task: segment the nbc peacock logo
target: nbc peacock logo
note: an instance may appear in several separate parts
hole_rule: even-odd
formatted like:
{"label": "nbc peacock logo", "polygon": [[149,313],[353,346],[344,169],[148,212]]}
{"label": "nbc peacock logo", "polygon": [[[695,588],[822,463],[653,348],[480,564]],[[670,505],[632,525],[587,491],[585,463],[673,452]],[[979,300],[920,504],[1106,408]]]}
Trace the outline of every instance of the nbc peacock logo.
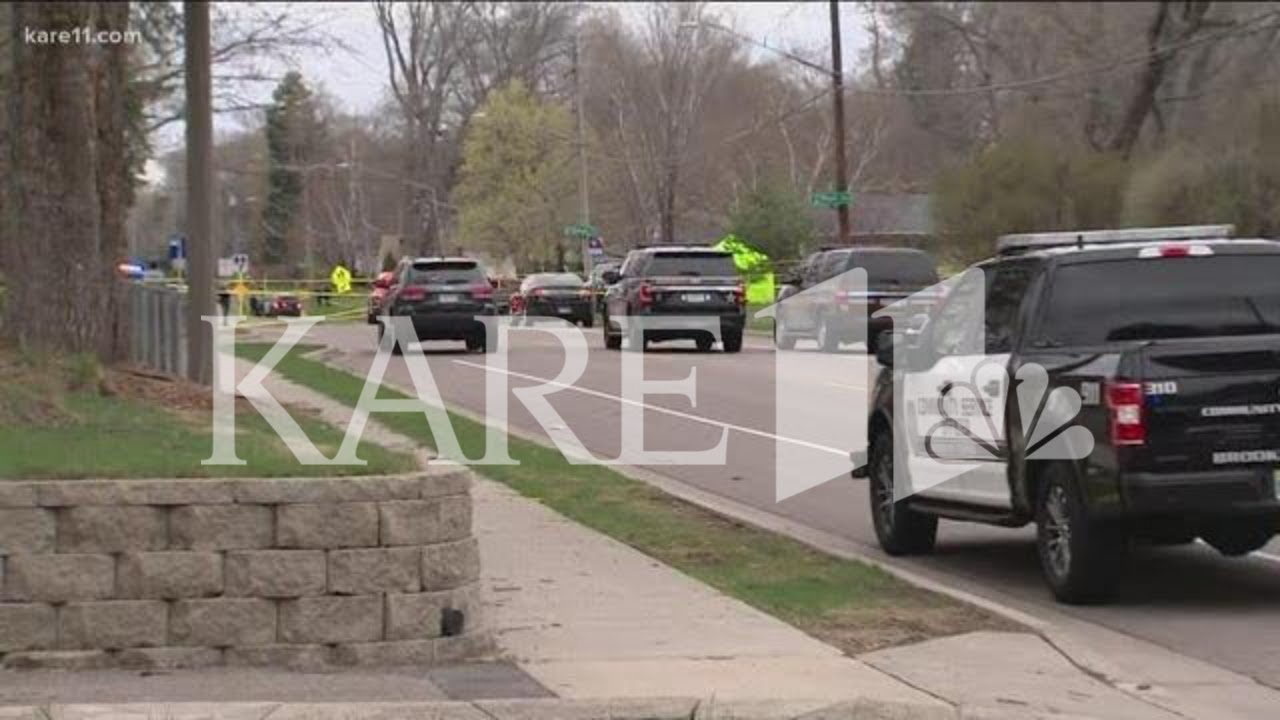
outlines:
{"label": "nbc peacock logo", "polygon": [[1082,407],[1081,395],[1071,387],[1049,388],[1049,375],[1043,366],[1028,363],[1018,368],[1011,393],[1001,393],[1008,386],[1008,371],[1002,363],[988,357],[973,368],[968,381],[944,384],[936,396],[918,399],[918,414],[939,418],[924,434],[924,454],[936,461],[968,463],[998,460],[1007,454],[1009,435],[1005,430],[1005,402],[1016,401],[1020,426],[1020,443],[1028,460],[1078,460],[1089,456],[1094,448],[1094,437],[1087,428],[1074,423]]}

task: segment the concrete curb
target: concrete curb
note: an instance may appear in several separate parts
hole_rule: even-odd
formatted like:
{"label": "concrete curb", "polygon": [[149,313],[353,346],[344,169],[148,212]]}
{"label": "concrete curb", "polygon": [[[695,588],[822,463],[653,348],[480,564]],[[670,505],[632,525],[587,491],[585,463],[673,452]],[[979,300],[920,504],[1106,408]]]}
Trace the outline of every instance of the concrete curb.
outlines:
{"label": "concrete curb", "polygon": [[0,707],[0,720],[205,720],[211,718],[232,718],[239,720],[390,720],[394,718],[428,718],[434,720],[955,720],[1002,717],[981,710],[972,714],[951,708],[861,700],[832,703],[824,700],[788,700],[718,701],[713,698],[656,698],[652,699],[559,699],[360,703],[280,703],[270,702],[85,704]]}

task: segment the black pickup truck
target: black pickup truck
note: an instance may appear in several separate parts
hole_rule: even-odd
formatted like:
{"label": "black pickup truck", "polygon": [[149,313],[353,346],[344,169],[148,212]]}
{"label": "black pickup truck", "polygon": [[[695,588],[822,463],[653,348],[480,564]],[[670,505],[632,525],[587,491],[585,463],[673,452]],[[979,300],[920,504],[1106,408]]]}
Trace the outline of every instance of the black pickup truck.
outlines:
{"label": "black pickup truck", "polygon": [[[920,292],[938,281],[935,261],[924,251],[909,248],[860,246],[824,249],[809,256],[795,278],[791,278],[779,291],[774,328],[774,344],[781,350],[791,350],[800,339],[813,339],[823,352],[836,352],[841,345],[864,338],[869,352],[874,353],[878,334],[892,325],[891,318],[879,312],[885,308],[900,304],[909,297],[922,304],[926,295]],[[865,270],[865,287],[854,288],[850,271]]]}
{"label": "black pickup truck", "polygon": [[[1280,242],[1230,238],[1230,225],[1005,236],[997,257],[962,275],[916,334],[882,334],[877,359],[890,370],[879,374],[871,407],[867,456],[855,452],[856,476],[868,477],[873,525],[883,550],[894,555],[932,551],[939,517],[1015,527],[1035,522],[1042,572],[1057,599],[1071,603],[1101,601],[1111,592],[1131,541],[1181,545],[1199,538],[1228,557],[1243,555],[1263,547],[1278,531],[1280,502]],[[969,435],[969,419],[997,429],[989,443],[977,437],[967,448],[922,437],[920,415],[936,408],[937,432],[953,439]],[[967,339],[961,324],[977,298],[986,299],[979,340]],[[988,364],[979,379],[963,356]],[[919,481],[941,467],[945,482]],[[914,380],[928,397],[903,390]],[[1056,404],[1059,414],[1048,427],[1042,423]],[[952,403],[954,393],[968,393],[970,402]],[[1057,452],[1043,451],[1057,438]],[[968,420],[955,408],[969,408]]]}

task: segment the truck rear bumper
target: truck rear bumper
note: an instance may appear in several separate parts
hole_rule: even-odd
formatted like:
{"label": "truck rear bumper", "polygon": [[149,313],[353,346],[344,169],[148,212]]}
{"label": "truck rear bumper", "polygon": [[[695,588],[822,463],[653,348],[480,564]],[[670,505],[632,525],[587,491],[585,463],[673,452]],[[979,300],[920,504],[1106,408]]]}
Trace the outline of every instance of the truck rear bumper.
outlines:
{"label": "truck rear bumper", "polygon": [[1126,509],[1130,512],[1139,514],[1238,515],[1280,513],[1280,501],[1277,497],[1277,471],[1270,468],[1245,468],[1241,469],[1172,473],[1126,473],[1122,485]]}

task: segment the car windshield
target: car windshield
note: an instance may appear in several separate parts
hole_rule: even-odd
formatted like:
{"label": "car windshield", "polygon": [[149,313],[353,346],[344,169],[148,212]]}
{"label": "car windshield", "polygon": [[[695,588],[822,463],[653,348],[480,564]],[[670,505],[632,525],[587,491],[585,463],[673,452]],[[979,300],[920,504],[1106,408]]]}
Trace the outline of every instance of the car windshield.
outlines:
{"label": "car windshield", "polygon": [[720,252],[693,251],[689,252],[671,252],[655,253],[645,267],[644,274],[648,276],[684,276],[699,277],[703,276],[720,277],[735,276],[737,272],[731,256]]}
{"label": "car windshield", "polygon": [[1066,265],[1054,274],[1047,309],[1037,340],[1044,345],[1091,345],[1137,340],[1228,336],[1280,333],[1280,255],[1238,255],[1188,258],[1140,259]]}
{"label": "car windshield", "polygon": [[416,263],[411,266],[408,280],[409,284],[470,284],[487,281],[486,277],[475,261],[455,261],[453,262],[434,262]]}
{"label": "car windshield", "polygon": [[869,284],[878,283],[921,287],[935,284],[938,280],[936,268],[932,259],[927,253],[911,250],[900,251],[879,251],[853,252],[848,268],[860,267],[866,270]]}
{"label": "car windshield", "polygon": [[553,274],[542,274],[531,276],[526,280],[527,287],[553,287],[574,288],[583,287],[583,280],[575,274],[571,273],[555,273]]}

